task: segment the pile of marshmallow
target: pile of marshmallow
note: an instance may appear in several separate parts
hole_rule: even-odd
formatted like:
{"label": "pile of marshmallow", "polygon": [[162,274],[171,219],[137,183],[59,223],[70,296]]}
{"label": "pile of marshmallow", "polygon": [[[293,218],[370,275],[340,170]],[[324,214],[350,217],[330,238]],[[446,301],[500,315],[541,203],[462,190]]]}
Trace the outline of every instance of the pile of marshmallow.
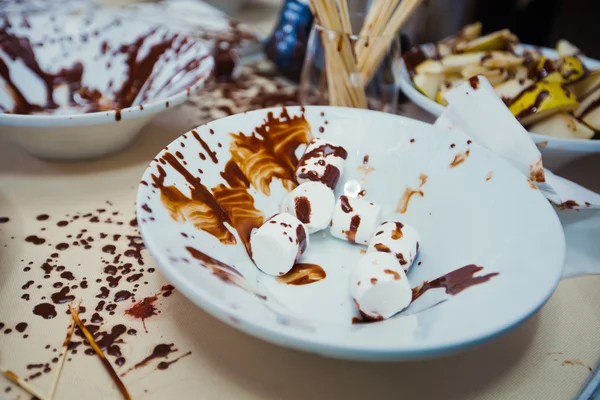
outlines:
{"label": "pile of marshmallow", "polygon": [[281,213],[274,215],[260,227],[252,232],[250,242],[252,258],[257,267],[265,273],[277,276],[287,274],[309,246],[309,235],[330,227],[330,234],[337,238],[361,245],[368,245],[367,252],[352,269],[350,275],[350,292],[363,317],[377,320],[389,318],[408,306],[412,299],[412,290],[406,275],[418,253],[418,233],[412,228],[399,222],[385,222],[380,224],[381,206],[361,198],[342,195],[335,201],[334,190],[343,172],[348,152],[342,147],[321,139],[314,139],[309,144],[296,169],[296,178],[299,185],[285,197],[281,205]]}

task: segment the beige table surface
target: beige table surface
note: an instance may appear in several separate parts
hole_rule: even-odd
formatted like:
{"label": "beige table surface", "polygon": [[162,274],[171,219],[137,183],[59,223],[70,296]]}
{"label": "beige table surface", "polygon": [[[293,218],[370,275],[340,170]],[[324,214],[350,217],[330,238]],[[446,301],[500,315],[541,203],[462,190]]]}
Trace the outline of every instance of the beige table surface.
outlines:
{"label": "beige table surface", "polygon": [[[167,283],[158,270],[150,272],[156,265],[146,250],[142,250],[143,265],[124,254],[117,263],[112,258],[135,246],[125,235],[137,236],[137,228],[128,224],[134,217],[134,203],[138,181],[148,162],[161,148],[191,127],[216,116],[197,109],[199,105],[187,104],[145,127],[132,146],[120,153],[97,161],[74,163],[44,162],[31,157],[0,136],[0,217],[10,217],[9,221],[0,225],[0,323],[0,365],[12,370],[46,394],[56,369],[52,359],[58,355],[70,318],[66,313],[66,303],[55,305],[58,316],[48,320],[33,314],[32,308],[63,289],[52,287],[55,282],[80,286],[70,291],[87,307],[81,318],[92,319],[103,286],[107,288],[113,276],[104,267],[131,262],[136,273],[144,273],[138,281],[127,282],[125,275],[116,289],[111,288],[106,302],[117,305],[112,316],[106,309],[99,313],[103,319],[99,331],[102,338],[118,324],[137,331],[135,335],[124,333],[114,338],[125,364],[116,367],[120,373],[147,357],[158,343],[171,344],[178,351],[130,372],[123,379],[135,399],[362,399],[366,398],[387,399],[437,398],[442,399],[570,399],[576,394],[600,356],[600,276],[570,279],[562,282],[548,303],[534,316],[511,332],[475,350],[443,359],[409,363],[374,364],[334,360],[278,347],[243,334],[217,320],[195,306],[176,291],[166,298],[161,288]],[[85,355],[86,345],[81,346],[69,353],[55,399],[119,399],[120,394],[95,355]],[[564,175],[596,190],[600,187],[594,172],[599,170],[600,158],[591,158],[564,169]],[[155,295],[158,314],[145,320],[146,332],[141,321],[127,316],[125,311],[141,300]],[[0,394],[13,398],[29,398],[23,391],[4,380],[0,380]],[[116,303],[112,299],[122,289],[137,290],[132,298]],[[431,120],[412,105],[404,105],[402,114]],[[31,234],[47,240],[39,246],[24,240]],[[183,357],[163,370],[157,368],[159,362],[171,361]],[[43,262],[55,266],[44,280]],[[71,246],[63,251],[54,249],[60,242],[68,242]],[[22,321],[28,324],[24,332],[17,332],[16,325]],[[207,108],[214,99],[205,96],[201,100]],[[73,273],[74,280],[59,277],[66,271]],[[60,220],[74,221],[63,227],[56,226]],[[115,255],[110,254],[105,245],[115,245]],[[87,290],[80,287],[84,276],[88,284]],[[48,219],[39,221],[36,217],[47,213]],[[114,366],[119,356],[109,356]],[[31,279],[35,282],[23,289]]]}

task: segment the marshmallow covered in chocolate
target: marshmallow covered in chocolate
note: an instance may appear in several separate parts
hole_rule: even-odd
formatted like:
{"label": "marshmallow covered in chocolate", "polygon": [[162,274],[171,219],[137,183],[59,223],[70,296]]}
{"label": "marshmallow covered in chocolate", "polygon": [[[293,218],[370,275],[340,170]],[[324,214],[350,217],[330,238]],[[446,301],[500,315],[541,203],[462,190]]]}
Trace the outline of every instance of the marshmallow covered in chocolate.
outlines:
{"label": "marshmallow covered in chocolate", "polygon": [[285,197],[281,206],[281,211],[293,215],[306,226],[310,234],[320,231],[328,227],[331,220],[335,203],[335,198],[332,190],[321,182],[307,182],[298,186]]}
{"label": "marshmallow covered in chocolate", "polygon": [[381,206],[363,199],[350,197],[343,195],[338,200],[334,208],[331,224],[330,233],[334,236],[341,239],[347,240],[352,243],[362,244],[366,245],[375,233],[378,226],[381,212]]}
{"label": "marshmallow covered in chocolate", "polygon": [[299,161],[297,166],[296,173],[297,182],[300,184],[311,181],[320,182],[326,185],[331,189],[334,190],[344,169],[346,159],[348,155],[345,149],[323,139],[313,139],[308,145],[306,151]]}
{"label": "marshmallow covered in chocolate", "polygon": [[399,264],[405,272],[408,272],[410,267],[417,255],[419,247],[419,234],[415,229],[408,225],[393,221],[383,222],[377,229],[376,232],[369,242],[368,253],[375,252],[381,252],[388,253],[394,256]]}
{"label": "marshmallow covered in chocolate", "polygon": [[250,239],[250,243],[252,258],[257,267],[266,274],[278,276],[283,275],[289,271],[306,250],[309,242],[308,231],[306,227],[295,217],[286,213],[281,213],[273,216],[257,229],[252,232]]}
{"label": "marshmallow covered in chocolate", "polygon": [[374,252],[365,254],[350,272],[350,292],[363,317],[376,320],[387,319],[406,308],[412,302],[412,289],[404,271],[399,265],[395,257],[389,253]]}

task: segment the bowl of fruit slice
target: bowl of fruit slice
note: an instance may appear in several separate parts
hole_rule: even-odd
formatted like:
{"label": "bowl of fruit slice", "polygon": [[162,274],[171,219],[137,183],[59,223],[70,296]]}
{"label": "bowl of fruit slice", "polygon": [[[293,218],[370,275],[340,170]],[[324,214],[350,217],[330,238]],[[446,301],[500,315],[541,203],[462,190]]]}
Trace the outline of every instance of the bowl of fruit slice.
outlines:
{"label": "bowl of fruit slice", "polygon": [[403,56],[400,83],[401,88],[412,101],[432,114],[439,116],[447,104],[444,96],[447,91],[474,76],[483,75],[488,79],[512,113],[529,131],[544,156],[544,163],[550,168],[558,168],[574,160],[600,151],[600,61],[585,57],[577,47],[565,40],[560,40],[555,49],[543,48],[519,43],[518,38],[507,29],[481,36],[481,23],[476,23],[464,27],[461,31],[437,43],[425,44],[407,51]]}

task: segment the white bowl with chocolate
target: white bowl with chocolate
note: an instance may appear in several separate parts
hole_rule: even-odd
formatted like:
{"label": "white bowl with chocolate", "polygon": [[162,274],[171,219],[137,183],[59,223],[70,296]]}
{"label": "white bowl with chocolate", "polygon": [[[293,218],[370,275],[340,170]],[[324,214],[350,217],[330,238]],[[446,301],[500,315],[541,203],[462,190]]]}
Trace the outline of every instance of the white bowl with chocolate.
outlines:
{"label": "white bowl with chocolate", "polygon": [[205,44],[172,31],[159,25],[132,20],[121,20],[112,12],[97,11],[89,15],[49,14],[6,17],[0,24],[0,134],[8,136],[27,151],[40,158],[71,160],[96,158],[117,151],[128,145],[144,125],[155,115],[180,104],[192,93],[199,89],[212,70],[213,62],[210,51]]}
{"label": "white bowl with chocolate", "polygon": [[407,360],[435,357],[465,349],[501,334],[528,318],[546,302],[560,280],[565,258],[565,240],[558,217],[544,196],[517,170],[458,131],[445,131],[409,118],[365,110],[317,106],[278,108],[248,112],[210,122],[184,134],[155,156],[141,179],[137,200],[137,217],[144,242],[168,280],[191,301],[233,327],[276,344],[339,358],[370,360]]}
{"label": "white bowl with chocolate", "polygon": [[578,48],[565,40],[559,40],[556,50],[517,43],[518,39],[506,29],[481,36],[481,24],[475,23],[467,26],[457,33],[437,43],[430,43],[416,47],[405,53],[401,70],[400,87],[409,99],[435,116],[441,115],[447,104],[444,94],[472,76],[485,75],[512,113],[528,129],[544,158],[544,165],[551,169],[556,169],[579,158],[600,152],[600,61],[585,57]]}

